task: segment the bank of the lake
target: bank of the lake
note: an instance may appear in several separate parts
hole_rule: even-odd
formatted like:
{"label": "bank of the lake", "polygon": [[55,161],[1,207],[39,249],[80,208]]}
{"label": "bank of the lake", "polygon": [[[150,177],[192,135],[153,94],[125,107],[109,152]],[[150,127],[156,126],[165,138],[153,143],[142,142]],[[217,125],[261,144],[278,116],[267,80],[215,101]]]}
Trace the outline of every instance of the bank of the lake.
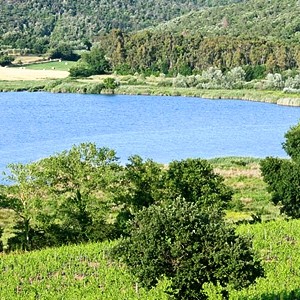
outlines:
{"label": "bank of the lake", "polygon": [[[131,95],[147,95],[170,96],[180,96],[195,97],[213,99],[231,99],[264,102],[290,106],[300,106],[300,94],[287,94],[282,91],[266,90],[244,89],[205,89],[189,88],[167,87],[159,86],[155,84],[139,85],[126,83],[121,85],[112,92],[116,94]],[[93,94],[103,93],[102,94],[112,93],[111,91],[101,89],[99,85],[102,82],[98,80],[74,80],[68,78],[61,80],[36,80],[8,81],[4,80],[0,81],[0,92],[28,91],[32,92],[37,91],[44,91],[58,93],[70,93]]]}

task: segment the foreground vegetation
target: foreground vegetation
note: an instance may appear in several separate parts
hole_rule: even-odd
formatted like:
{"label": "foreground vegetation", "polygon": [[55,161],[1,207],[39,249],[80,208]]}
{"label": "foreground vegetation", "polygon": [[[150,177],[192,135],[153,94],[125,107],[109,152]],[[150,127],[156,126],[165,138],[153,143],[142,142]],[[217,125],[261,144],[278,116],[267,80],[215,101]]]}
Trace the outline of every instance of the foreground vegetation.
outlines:
{"label": "foreground vegetation", "polygon": [[[165,291],[170,283],[166,280],[160,281],[159,285],[148,291],[144,290],[123,264],[112,261],[109,257],[110,250],[117,242],[112,243],[100,243],[63,247],[22,254],[14,253],[0,257],[0,285],[1,299],[5,300],[16,299],[34,299],[38,298],[47,299],[72,299],[79,297],[83,299],[133,299],[169,299]],[[258,280],[256,284],[239,292],[233,290],[229,290],[229,299],[246,299],[250,300],[263,299],[279,299],[290,300],[299,298],[300,259],[299,255],[300,225],[299,220],[277,221],[252,225],[240,225],[237,230],[241,234],[247,236],[253,236],[253,246],[262,260],[265,271],[265,277]],[[218,292],[218,287],[207,285],[205,290],[211,300],[222,299]]]}
{"label": "foreground vegetation", "polygon": [[[52,297],[66,295],[67,299],[75,293],[93,292],[97,289],[104,293],[107,282],[94,284],[99,273],[110,281],[115,271],[101,269],[108,263],[128,273],[129,290],[122,288],[127,297],[132,298],[145,294],[167,296],[172,299],[273,299],[296,299],[299,295],[299,276],[298,241],[299,237],[298,220],[290,220],[286,217],[299,218],[299,155],[300,125],[296,125],[286,133],[283,147],[291,159],[267,158],[259,161],[266,186],[262,184],[255,159],[228,158],[211,160],[215,165],[214,169],[207,160],[195,159],[173,161],[166,167],[149,160],[144,161],[140,156],[132,156],[124,167],[120,165],[114,151],[107,148],[98,148],[93,144],[82,144],[69,150],[27,165],[11,163],[6,178],[11,185],[0,187],[1,225],[1,245],[6,253],[20,249],[32,251],[41,248],[61,246],[55,253],[55,262],[49,258],[50,250],[35,253],[43,263],[32,264],[21,272],[21,277],[15,275],[16,268],[24,268],[22,259],[32,259],[31,254],[9,254],[1,257],[0,266],[6,279],[14,273],[5,295],[14,296],[39,297],[49,289]],[[278,207],[285,218],[281,220],[271,210],[269,218],[262,218],[268,211],[261,207],[270,199]],[[242,212],[246,206],[245,212],[256,212],[250,216],[238,219],[230,218],[230,211]],[[104,250],[108,245],[90,244],[115,239],[110,251]],[[262,194],[258,195],[249,185],[251,175]],[[88,244],[65,249],[66,244],[80,244]],[[231,182],[232,189],[227,185],[221,173],[227,176],[227,183]],[[57,286],[58,280],[65,281],[66,285]],[[93,253],[96,246],[98,255],[89,254],[90,248]],[[259,203],[260,207],[255,211],[253,203]],[[243,191],[248,195],[246,199],[241,196]],[[231,198],[236,190],[238,198]],[[271,199],[265,191],[271,191]],[[231,176],[234,169],[237,176]],[[237,184],[241,177],[244,182]],[[10,219],[3,220],[7,214]],[[58,255],[63,248],[64,254]],[[13,262],[4,262],[12,258]],[[131,287],[135,281],[135,290]]]}

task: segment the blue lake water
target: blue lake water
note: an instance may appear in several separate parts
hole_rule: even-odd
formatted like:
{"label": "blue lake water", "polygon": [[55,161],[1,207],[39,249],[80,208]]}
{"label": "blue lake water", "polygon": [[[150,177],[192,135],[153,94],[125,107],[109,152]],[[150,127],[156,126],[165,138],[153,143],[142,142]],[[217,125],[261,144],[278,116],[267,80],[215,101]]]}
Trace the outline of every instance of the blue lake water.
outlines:
{"label": "blue lake water", "polygon": [[212,100],[184,97],[104,95],[57,94],[45,93],[0,93],[0,173],[8,163],[17,162],[27,163],[69,148],[73,145],[85,142],[94,142],[100,147],[105,146],[116,150],[121,162],[125,162],[130,155],[138,154],[145,158],[151,158],[159,162],[166,163],[172,160],[190,157],[208,158],[226,156],[251,156],[256,157],[275,156],[284,157],[285,153],[282,149],[281,144],[284,140],[284,133],[299,121],[300,115],[300,107],[287,107],[264,103],[232,100]]}

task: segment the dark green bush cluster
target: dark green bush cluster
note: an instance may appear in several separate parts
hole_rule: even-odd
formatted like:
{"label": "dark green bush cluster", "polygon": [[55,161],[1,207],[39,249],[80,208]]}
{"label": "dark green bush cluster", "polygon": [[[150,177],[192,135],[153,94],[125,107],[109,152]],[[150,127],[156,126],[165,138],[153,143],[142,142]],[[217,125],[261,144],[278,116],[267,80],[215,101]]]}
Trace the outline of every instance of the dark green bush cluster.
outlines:
{"label": "dark green bush cluster", "polygon": [[292,127],[285,135],[286,140],[283,144],[283,147],[286,152],[291,158],[291,160],[269,157],[261,162],[261,170],[265,181],[269,186],[269,190],[272,194],[272,201],[277,205],[281,205],[281,212],[291,217],[296,218],[300,218],[300,124]]}
{"label": "dark green bush cluster", "polygon": [[14,57],[8,55],[2,54],[0,52],[0,66],[2,66],[2,67],[10,65],[14,59]]}
{"label": "dark green bush cluster", "polygon": [[71,78],[72,77],[88,77],[92,75],[98,75],[105,74],[110,70],[110,66],[108,61],[105,57],[105,54],[102,48],[94,47],[91,50],[83,53],[79,62],[69,70]]}
{"label": "dark green bush cluster", "polygon": [[[167,169],[160,173],[150,161],[147,167],[138,160],[134,160],[131,170],[138,164],[142,172],[134,178],[136,192],[131,203],[135,203],[135,207],[145,207],[131,215],[131,220],[127,229],[127,237],[114,249],[114,255],[122,258],[143,285],[148,288],[156,285],[160,278],[165,277],[170,278],[172,283],[169,292],[177,299],[206,299],[203,289],[203,284],[208,282],[222,285],[224,297],[227,293],[225,288],[230,285],[238,289],[249,285],[259,276],[264,274],[259,262],[255,258],[250,245],[250,241],[236,235],[233,228],[226,226],[223,217],[223,211],[231,197],[231,191],[225,186],[221,177],[215,174],[207,161],[199,159],[189,159],[171,162]],[[139,203],[139,199],[144,199],[144,206]],[[154,181],[148,180],[155,177]]]}

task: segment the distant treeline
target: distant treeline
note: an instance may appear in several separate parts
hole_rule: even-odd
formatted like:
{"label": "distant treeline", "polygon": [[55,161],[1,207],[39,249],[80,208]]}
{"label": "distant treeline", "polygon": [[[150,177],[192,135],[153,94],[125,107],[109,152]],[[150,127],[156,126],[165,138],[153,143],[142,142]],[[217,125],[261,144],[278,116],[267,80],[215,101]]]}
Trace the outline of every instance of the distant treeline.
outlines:
{"label": "distant treeline", "polygon": [[167,32],[164,33],[151,31],[143,31],[131,34],[128,34],[120,30],[113,30],[112,32],[101,37],[99,40],[100,47],[104,49],[114,71],[122,74],[138,72],[147,73],[163,73],[173,75],[179,73],[183,75],[188,75],[199,72],[212,66],[224,70],[228,70],[238,66],[249,66],[253,68],[254,73],[256,68],[260,69],[262,65],[266,72],[279,72],[288,69],[300,68],[300,45],[295,43],[278,41],[272,41],[264,39],[236,38],[223,36],[217,37],[204,37],[199,34],[178,34]]}

